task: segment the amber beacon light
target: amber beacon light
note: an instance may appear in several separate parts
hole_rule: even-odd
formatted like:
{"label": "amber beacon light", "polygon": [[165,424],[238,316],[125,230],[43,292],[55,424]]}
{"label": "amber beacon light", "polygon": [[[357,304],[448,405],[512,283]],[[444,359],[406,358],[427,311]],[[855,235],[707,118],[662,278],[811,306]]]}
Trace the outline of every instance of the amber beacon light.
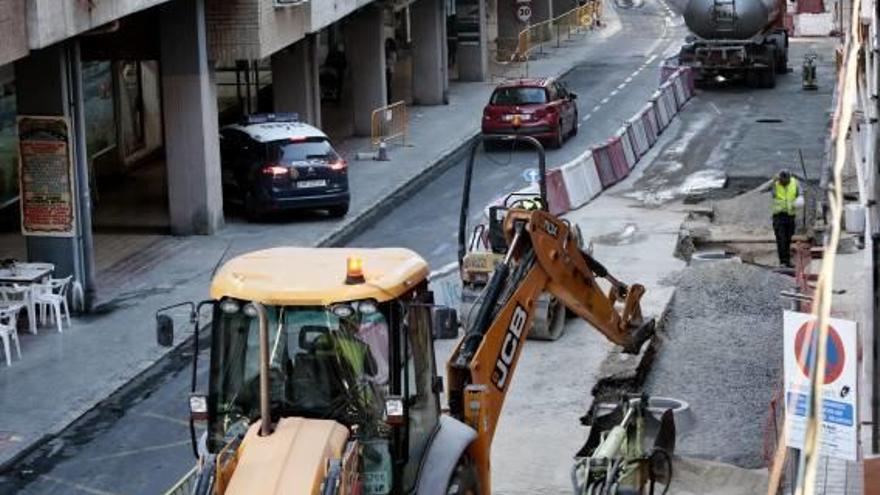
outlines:
{"label": "amber beacon light", "polygon": [[363,270],[363,261],[361,257],[357,256],[349,256],[347,259],[347,266],[345,283],[351,285],[364,283],[365,281]]}

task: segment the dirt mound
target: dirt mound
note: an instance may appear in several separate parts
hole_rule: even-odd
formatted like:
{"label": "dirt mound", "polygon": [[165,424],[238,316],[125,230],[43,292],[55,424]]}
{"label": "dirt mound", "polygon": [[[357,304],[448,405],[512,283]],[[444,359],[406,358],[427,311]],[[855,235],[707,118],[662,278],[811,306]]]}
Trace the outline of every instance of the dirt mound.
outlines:
{"label": "dirt mound", "polygon": [[778,293],[794,284],[791,279],[760,268],[735,262],[717,262],[688,268],[683,272],[667,316],[662,345],[645,387],[649,394],[675,397],[690,402],[695,422],[684,431],[679,431],[678,454],[732,463],[748,469],[763,466],[763,440],[769,402],[781,377],[782,367],[782,311],[785,305]]}

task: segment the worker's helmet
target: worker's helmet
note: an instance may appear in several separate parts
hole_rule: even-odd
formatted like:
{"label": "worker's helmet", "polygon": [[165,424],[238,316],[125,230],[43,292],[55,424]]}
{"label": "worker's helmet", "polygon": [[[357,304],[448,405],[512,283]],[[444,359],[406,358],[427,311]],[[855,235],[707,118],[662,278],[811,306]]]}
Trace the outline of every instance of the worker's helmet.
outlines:
{"label": "worker's helmet", "polygon": [[784,180],[790,179],[791,175],[788,169],[783,169],[779,170],[778,177],[779,179]]}

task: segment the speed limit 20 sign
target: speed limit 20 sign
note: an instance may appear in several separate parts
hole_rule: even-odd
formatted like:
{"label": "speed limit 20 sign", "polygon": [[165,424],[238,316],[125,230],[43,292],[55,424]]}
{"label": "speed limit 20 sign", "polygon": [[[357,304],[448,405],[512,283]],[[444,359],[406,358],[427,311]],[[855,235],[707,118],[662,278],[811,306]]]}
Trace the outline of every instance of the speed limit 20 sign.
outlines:
{"label": "speed limit 20 sign", "polygon": [[523,1],[521,0],[515,3],[516,16],[520,22],[526,23],[531,19],[532,13],[531,3],[529,0]]}

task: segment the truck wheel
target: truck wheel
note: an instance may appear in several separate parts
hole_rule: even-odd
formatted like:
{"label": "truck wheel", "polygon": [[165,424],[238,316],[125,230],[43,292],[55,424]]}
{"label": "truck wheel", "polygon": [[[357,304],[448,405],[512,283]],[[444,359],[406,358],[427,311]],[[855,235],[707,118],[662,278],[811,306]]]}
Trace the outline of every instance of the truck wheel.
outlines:
{"label": "truck wheel", "polygon": [[475,468],[468,458],[462,456],[450,479],[446,492],[447,495],[480,495],[478,476]]}
{"label": "truck wheel", "polygon": [[762,83],[762,87],[769,89],[775,88],[776,64],[776,58],[774,53],[768,60],[769,66],[762,71],[763,78]]}
{"label": "truck wheel", "polygon": [[788,70],[788,58],[786,53],[782,52],[776,64],[775,71],[776,74],[787,74]]}
{"label": "truck wheel", "polygon": [[558,149],[563,146],[565,137],[563,132],[562,121],[560,120],[557,124],[556,132],[550,143],[550,147],[554,149]]}
{"label": "truck wheel", "polygon": [[745,76],[745,82],[747,87],[752,88],[757,88],[761,86],[761,73],[756,69],[747,69]]}

